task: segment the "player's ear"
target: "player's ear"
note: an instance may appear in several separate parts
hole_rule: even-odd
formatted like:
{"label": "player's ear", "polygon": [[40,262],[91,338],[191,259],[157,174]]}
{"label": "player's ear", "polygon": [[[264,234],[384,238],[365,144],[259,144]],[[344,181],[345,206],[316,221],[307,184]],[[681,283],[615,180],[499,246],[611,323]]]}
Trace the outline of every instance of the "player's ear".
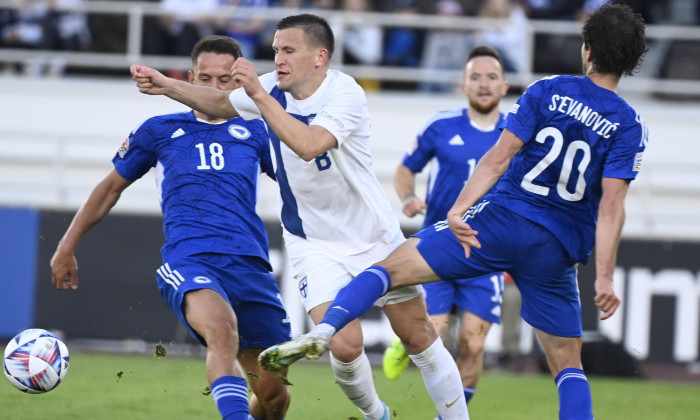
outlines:
{"label": "player's ear", "polygon": [[592,51],[589,45],[585,42],[584,42],[582,46],[582,56],[584,63],[591,61],[592,53]]}
{"label": "player's ear", "polygon": [[326,64],[329,60],[329,53],[327,49],[323,48],[319,48],[317,51],[316,58],[316,66],[320,67]]}
{"label": "player's ear", "polygon": [[192,70],[188,70],[188,80],[191,85],[194,82],[195,78],[194,74]]}

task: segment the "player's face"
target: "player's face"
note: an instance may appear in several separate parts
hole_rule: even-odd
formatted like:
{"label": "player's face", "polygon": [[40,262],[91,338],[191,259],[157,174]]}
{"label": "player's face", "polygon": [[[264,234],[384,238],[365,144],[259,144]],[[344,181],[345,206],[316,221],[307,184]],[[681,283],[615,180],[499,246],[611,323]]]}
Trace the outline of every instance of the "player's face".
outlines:
{"label": "player's face", "polygon": [[318,86],[312,86],[315,70],[323,64],[321,48],[309,46],[302,28],[290,28],[276,31],[272,45],[275,55],[275,62],[277,74],[278,88],[291,94],[298,99],[303,99],[311,95]]}
{"label": "player's face", "polygon": [[218,54],[210,52],[203,52],[198,57],[193,70],[188,73],[189,82],[196,85],[206,86],[220,90],[232,90],[240,86],[233,78],[231,74],[231,69],[235,60],[234,56],[227,54]]}
{"label": "player's face", "polygon": [[505,94],[508,88],[508,84],[504,79],[503,70],[499,62],[495,58],[488,56],[479,56],[470,60],[465,67],[465,80],[462,89],[469,101],[470,107],[475,111],[486,114],[498,107],[500,100]]}

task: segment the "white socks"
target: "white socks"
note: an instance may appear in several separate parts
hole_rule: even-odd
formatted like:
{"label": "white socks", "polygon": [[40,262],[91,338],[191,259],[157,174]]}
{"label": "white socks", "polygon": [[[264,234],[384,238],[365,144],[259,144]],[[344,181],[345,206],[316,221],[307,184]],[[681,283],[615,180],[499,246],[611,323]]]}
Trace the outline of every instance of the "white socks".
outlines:
{"label": "white socks", "polygon": [[456,363],[450,353],[444,346],[439,336],[433,344],[421,353],[409,356],[415,365],[420,369],[426,387],[440,415],[443,420],[468,420],[469,417],[465,400],[462,382]]}
{"label": "white socks", "polygon": [[373,376],[369,359],[364,352],[354,361],[347,363],[342,362],[336,359],[330,354],[331,365],[336,381],[344,393],[353,404],[356,405],[365,417],[370,420],[381,419],[384,414],[384,407],[377,394],[373,380]]}

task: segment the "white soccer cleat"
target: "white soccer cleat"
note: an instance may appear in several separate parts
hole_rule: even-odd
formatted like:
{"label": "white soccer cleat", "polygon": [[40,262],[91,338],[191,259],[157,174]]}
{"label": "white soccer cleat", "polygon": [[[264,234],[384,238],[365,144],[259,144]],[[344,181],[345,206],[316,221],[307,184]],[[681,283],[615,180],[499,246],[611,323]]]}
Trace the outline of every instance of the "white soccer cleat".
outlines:
{"label": "white soccer cleat", "polygon": [[311,360],[317,359],[327,350],[332,334],[324,331],[318,331],[315,326],[310,332],[290,341],[278,345],[272,346],[260,353],[258,357],[258,362],[261,367],[268,371],[278,371],[286,368],[298,360],[304,357]]}

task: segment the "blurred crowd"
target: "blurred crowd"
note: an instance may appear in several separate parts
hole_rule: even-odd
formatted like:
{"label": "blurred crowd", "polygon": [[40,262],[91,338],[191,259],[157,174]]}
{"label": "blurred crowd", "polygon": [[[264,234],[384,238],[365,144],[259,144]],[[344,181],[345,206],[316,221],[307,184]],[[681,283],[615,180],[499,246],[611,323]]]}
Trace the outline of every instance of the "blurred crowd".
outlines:
{"label": "blurred crowd", "polygon": [[[150,0],[158,3],[165,15],[144,17],[142,53],[150,55],[187,56],[192,46],[200,37],[211,34],[226,34],[241,42],[244,56],[251,59],[272,59],[271,41],[275,22],[265,18],[264,14],[269,8],[282,7],[312,12],[327,11],[370,12],[492,18],[497,20],[485,30],[473,31],[446,29],[427,29],[395,26],[383,27],[368,23],[359,18],[341,23],[330,19],[342,45],[342,63],[349,64],[420,68],[428,70],[460,70],[465,61],[467,52],[477,44],[487,44],[497,49],[503,58],[507,72],[517,72],[531,69],[536,73],[577,74],[580,70],[580,37],[572,35],[538,34],[535,39],[533,63],[527,63],[524,34],[530,19],[576,21],[608,1],[626,3],[640,12],[648,23],[700,25],[700,0],[273,0]],[[78,8],[80,4],[90,0],[15,0],[16,8],[0,9],[0,48],[13,48],[66,51],[122,52],[126,49],[126,18],[118,15],[87,15],[78,11],[59,11],[56,6]],[[45,60],[39,57],[23,62],[24,71],[31,74],[64,73],[66,64],[59,59]],[[449,83],[399,83],[397,87],[388,83],[382,87],[414,88],[425,91],[443,91],[453,88]],[[184,77],[182,70],[171,70],[170,76]],[[365,88],[380,87],[369,80],[364,80]],[[239,6],[245,7],[232,13],[216,13],[221,10],[234,10]]]}

